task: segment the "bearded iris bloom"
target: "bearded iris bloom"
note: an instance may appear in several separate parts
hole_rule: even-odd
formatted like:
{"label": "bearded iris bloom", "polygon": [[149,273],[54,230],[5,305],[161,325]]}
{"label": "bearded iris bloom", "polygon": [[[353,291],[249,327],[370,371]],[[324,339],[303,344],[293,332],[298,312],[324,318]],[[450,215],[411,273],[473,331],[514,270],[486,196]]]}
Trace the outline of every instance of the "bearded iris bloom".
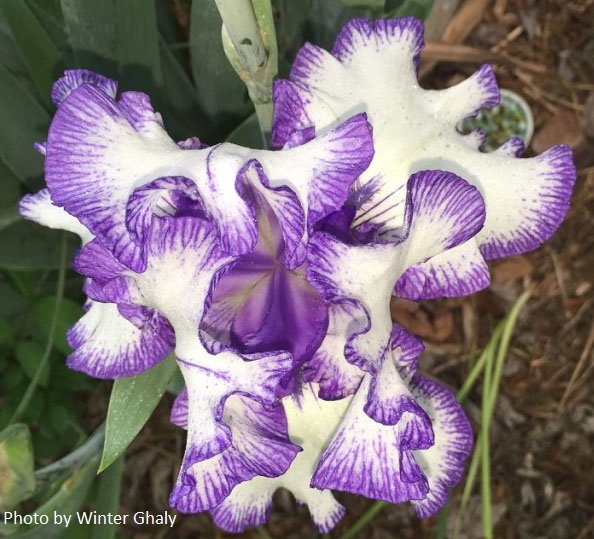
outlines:
{"label": "bearded iris bloom", "polygon": [[[169,503],[183,513],[210,511],[219,526],[234,533],[266,520],[274,491],[284,486],[309,508],[318,530],[329,531],[345,512],[330,491],[341,490],[395,503],[410,501],[421,518],[435,513],[446,501],[449,489],[459,481],[473,441],[470,425],[451,392],[418,373],[418,359],[423,343],[391,322],[389,304],[393,292],[408,297],[463,294],[485,285],[489,278],[483,257],[500,256],[543,240],[558,225],[572,182],[572,162],[563,148],[529,161],[505,156],[518,145],[513,140],[495,156],[483,156],[476,151],[477,136],[464,137],[451,130],[458,119],[496,101],[496,86],[487,67],[458,89],[428,94],[411,81],[422,40],[419,24],[410,18],[384,22],[352,21],[342,32],[331,55],[308,44],[298,55],[289,81],[277,82],[273,151],[253,150],[226,143],[207,148],[197,139],[173,142],[145,93],[125,92],[118,96],[116,82],[84,70],[69,71],[55,84],[52,97],[57,108],[46,142],[37,146],[46,155],[46,189],[21,201],[21,214],[44,225],[77,232],[83,244],[72,265],[86,280],[87,312],[67,335],[74,351],[67,360],[70,367],[104,379],[131,376],[147,370],[173,350],[187,385],[173,406],[172,421],[188,430],[184,460]],[[493,159],[499,160],[494,183],[529,176],[525,190],[493,188],[480,174]],[[394,103],[398,113],[381,118],[379,101]],[[520,213],[508,224],[510,205]]]}

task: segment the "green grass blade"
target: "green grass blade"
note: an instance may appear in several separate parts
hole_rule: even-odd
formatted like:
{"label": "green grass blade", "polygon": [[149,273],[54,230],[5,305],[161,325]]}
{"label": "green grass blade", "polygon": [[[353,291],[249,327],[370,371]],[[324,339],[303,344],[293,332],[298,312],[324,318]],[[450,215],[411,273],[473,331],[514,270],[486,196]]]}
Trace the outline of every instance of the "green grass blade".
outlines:
{"label": "green grass blade", "polygon": [[454,529],[454,538],[459,537],[460,526],[477,477],[480,464],[481,478],[481,504],[483,527],[483,536],[488,539],[493,536],[491,493],[490,458],[489,432],[510,341],[517,319],[522,308],[530,296],[530,292],[525,292],[516,302],[508,314],[496,327],[488,344],[471,371],[457,396],[459,400],[466,398],[474,382],[484,368],[484,376],[481,409],[481,427],[470,464]]}
{"label": "green grass blade", "polygon": [[30,76],[38,91],[41,99],[49,108],[50,104],[50,93],[53,82],[63,69],[64,64],[62,54],[45,30],[26,2],[22,0],[0,0],[0,7],[10,27],[11,31],[29,71]]}
{"label": "green grass blade", "polygon": [[493,410],[489,406],[490,398],[493,387],[495,372],[495,363],[493,354],[485,366],[484,384],[482,396],[481,411],[481,425],[480,432],[481,446],[475,451],[480,455],[481,481],[481,503],[483,534],[486,539],[492,539],[493,535],[492,525],[491,504],[490,456],[490,429],[492,414]]}
{"label": "green grass blade", "polygon": [[385,507],[388,505],[386,502],[380,501],[376,501],[364,512],[346,532],[342,535],[340,539],[352,539],[360,531],[373,520],[378,513]]}
{"label": "green grass blade", "polygon": [[476,380],[484,368],[486,363],[490,362],[493,352],[494,346],[498,341],[503,330],[499,325],[494,331],[488,345],[473,366],[471,370],[457,394],[457,400],[460,402],[464,402],[467,398]]}

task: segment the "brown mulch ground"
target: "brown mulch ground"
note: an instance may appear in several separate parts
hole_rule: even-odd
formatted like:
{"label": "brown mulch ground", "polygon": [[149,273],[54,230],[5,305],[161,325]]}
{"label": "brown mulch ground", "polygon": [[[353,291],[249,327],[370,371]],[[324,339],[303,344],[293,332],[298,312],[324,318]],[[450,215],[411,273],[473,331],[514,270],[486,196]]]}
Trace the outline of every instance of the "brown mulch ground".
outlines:
{"label": "brown mulch ground", "polygon": [[[594,362],[594,236],[592,229],[594,206],[594,137],[594,100],[594,0],[465,0],[439,40],[428,45],[422,70],[425,87],[445,87],[470,74],[482,62],[494,62],[500,85],[523,94],[534,110],[536,122],[535,138],[526,155],[538,153],[559,142],[573,146],[579,173],[572,208],[565,223],[553,239],[535,253],[492,263],[493,284],[490,289],[470,298],[432,302],[425,305],[398,304],[398,316],[426,339],[427,350],[421,362],[423,369],[457,389],[468,372],[468,359],[485,345],[495,324],[526,288],[533,293],[519,320],[506,364],[492,432],[492,484],[497,539],[584,539],[594,537]],[[180,463],[184,444],[183,432],[168,423],[169,402],[163,402],[150,422],[128,452],[121,513],[150,510],[155,513],[168,509],[167,498]],[[420,522],[406,506],[386,507],[359,536],[367,539],[435,537],[435,519]],[[316,537],[306,510],[297,507],[289,494],[280,491],[267,530],[274,539]],[[179,518],[175,529],[142,527],[125,529],[126,535],[136,538],[204,538],[235,537],[215,530],[206,514]],[[349,512],[332,536],[337,538],[371,503],[355,496],[339,495]],[[473,496],[463,528],[463,539],[480,538],[480,498]],[[471,393],[469,413],[476,427],[480,393],[480,388]],[[240,537],[259,538],[257,530],[250,530]]]}

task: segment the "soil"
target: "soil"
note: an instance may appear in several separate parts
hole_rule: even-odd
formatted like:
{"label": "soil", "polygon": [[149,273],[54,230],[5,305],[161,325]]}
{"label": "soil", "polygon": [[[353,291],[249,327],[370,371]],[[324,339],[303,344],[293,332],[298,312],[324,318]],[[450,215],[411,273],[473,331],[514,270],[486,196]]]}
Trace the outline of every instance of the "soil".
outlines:
{"label": "soil", "polygon": [[[470,360],[484,347],[497,323],[525,289],[532,294],[518,321],[506,362],[491,435],[493,511],[497,539],[584,539],[594,537],[594,361],[594,235],[592,231],[594,208],[594,21],[594,0],[465,0],[440,39],[428,46],[421,70],[425,88],[444,88],[471,74],[483,62],[493,63],[501,86],[522,94],[535,114],[535,136],[525,155],[534,155],[559,142],[572,145],[579,177],[568,217],[559,231],[539,251],[491,263],[493,283],[489,289],[465,299],[434,301],[418,305],[399,301],[393,308],[397,320],[424,337],[428,347],[421,360],[421,369],[454,388],[459,388],[468,372]],[[170,397],[163,401],[127,454],[121,513],[171,511],[166,502],[184,452],[184,433],[169,424]],[[436,519],[417,520],[408,506],[387,506],[356,537],[374,539],[436,537]],[[178,516],[176,527],[129,527],[122,531],[131,538],[184,538],[262,537],[256,528],[236,537],[214,528],[208,515]],[[297,506],[289,493],[280,491],[275,497],[274,509],[265,530],[272,538],[296,539],[317,537],[306,509]],[[482,538],[479,490],[475,488],[461,527],[461,539]],[[330,536],[338,538],[371,504],[368,500],[338,493],[338,499],[348,507],[347,515]],[[468,400],[468,411],[477,433],[481,392],[479,382]],[[460,496],[460,486],[453,493],[452,526]]]}

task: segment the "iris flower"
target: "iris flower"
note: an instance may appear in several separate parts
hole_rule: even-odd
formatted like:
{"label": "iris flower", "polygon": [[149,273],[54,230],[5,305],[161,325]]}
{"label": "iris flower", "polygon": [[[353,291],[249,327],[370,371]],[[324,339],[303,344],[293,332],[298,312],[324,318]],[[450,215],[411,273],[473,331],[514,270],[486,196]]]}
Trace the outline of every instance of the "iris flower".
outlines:
{"label": "iris flower", "polygon": [[187,386],[173,403],[172,422],[188,430],[184,459],[169,503],[183,513],[210,511],[219,526],[234,533],[266,520],[274,491],[283,486],[308,507],[319,531],[330,531],[345,512],[330,491],[339,490],[396,503],[410,501],[419,517],[433,515],[446,501],[449,489],[459,481],[473,441],[470,425],[451,392],[418,372],[422,342],[391,322],[389,305],[393,293],[415,298],[468,293],[489,282],[483,259],[530,249],[550,235],[565,212],[575,170],[565,147],[530,160],[508,157],[519,148],[513,139],[494,156],[477,153],[478,135],[462,136],[455,131],[456,121],[497,100],[497,89],[488,67],[458,87],[438,93],[421,90],[413,76],[423,38],[420,23],[408,18],[390,21],[351,21],[340,34],[332,54],[307,44],[298,55],[289,80],[275,86],[274,151],[253,150],[226,143],[208,147],[195,138],[175,143],[143,92],[117,93],[117,83],[85,70],[68,71],[51,93],[57,108],[46,142],[36,147],[45,154],[47,188],[22,200],[21,214],[41,224],[78,233],[83,244],[72,265],[84,277],[88,311],[67,334],[74,351],[66,361],[73,368],[104,379],[131,376],[147,370],[173,350]]}

